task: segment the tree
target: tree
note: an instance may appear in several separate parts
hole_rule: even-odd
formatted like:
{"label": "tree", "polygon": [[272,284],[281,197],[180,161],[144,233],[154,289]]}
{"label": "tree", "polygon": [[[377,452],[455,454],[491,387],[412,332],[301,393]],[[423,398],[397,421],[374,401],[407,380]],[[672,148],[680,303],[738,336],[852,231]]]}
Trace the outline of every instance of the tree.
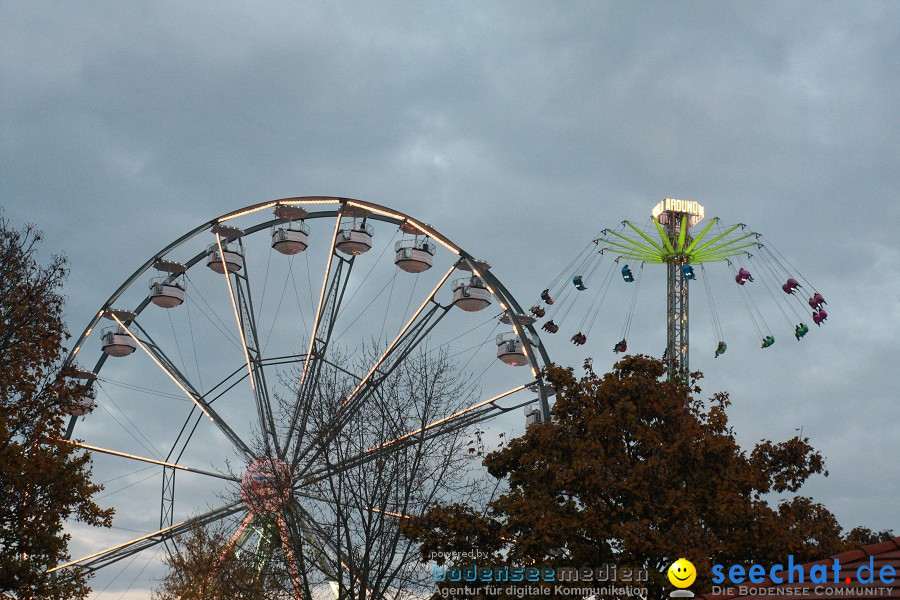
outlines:
{"label": "tree", "polygon": [[[409,518],[421,515],[436,500],[448,498],[470,499],[481,495],[482,485],[472,477],[471,438],[467,429],[455,429],[431,438],[423,431],[427,426],[473,403],[476,391],[448,357],[445,349],[430,355],[416,352],[382,382],[373,396],[333,439],[323,438],[321,449],[331,475],[310,483],[310,493],[328,500],[311,506],[310,516],[321,525],[329,546],[319,559],[325,573],[343,573],[338,578],[340,598],[416,598],[433,588],[431,573],[419,564],[417,546],[403,536],[398,525]],[[331,405],[315,411],[313,431],[325,431],[340,413],[342,402],[350,388],[346,377],[330,378],[325,397],[332,398]],[[377,353],[373,351],[356,368],[371,364]],[[378,446],[393,440],[403,441],[378,452]],[[372,456],[372,460],[356,463],[353,457]],[[416,431],[422,432],[404,439],[405,435]]]}
{"label": "tree", "polygon": [[76,598],[84,596],[89,590],[86,585],[87,574],[75,568],[58,577],[46,572],[68,559],[68,534],[62,534],[63,521],[72,518],[94,525],[111,525],[112,509],[102,510],[90,498],[103,487],[90,483],[90,455],[76,453],[71,445],[59,441],[68,409],[85,398],[88,389],[65,377],[62,368],[67,332],[62,318],[64,301],[60,288],[67,274],[66,261],[62,256],[52,256],[46,266],[39,264],[37,253],[42,234],[31,225],[16,231],[0,213],[0,592],[11,592],[20,597]]}
{"label": "tree", "polygon": [[154,600],[200,599],[205,600],[270,600],[293,597],[283,585],[283,575],[270,572],[261,573],[248,561],[229,551],[229,537],[225,528],[196,526],[186,534],[177,538],[165,560],[169,570],[158,589],[151,594]]}
{"label": "tree", "polygon": [[405,522],[404,532],[420,543],[423,558],[433,552],[468,552],[476,548],[489,556],[484,565],[536,565],[550,567],[599,567],[605,563],[647,569],[652,596],[663,594],[666,567],[681,556],[690,559],[698,569],[697,589],[708,587],[711,564],[751,561],[774,564],[792,554],[796,562],[823,558],[842,550],[845,545],[837,520],[825,507],[799,495],[772,507],[765,496],[770,493],[794,493],[813,474],[826,474],[823,457],[810,446],[808,439],[798,437],[777,443],[764,439],[748,453],[739,448],[727,419],[728,394],[716,393],[707,404],[697,398],[699,373],[695,373],[689,385],[659,379],[664,373],[662,362],[643,356],[627,356],[616,364],[612,372],[599,377],[586,362],[584,377],[576,378],[572,369],[550,368],[548,378],[558,391],[551,422],[530,427],[525,435],[484,459],[491,476],[505,479],[509,489],[487,505],[487,512],[463,504],[436,505],[423,517]]}

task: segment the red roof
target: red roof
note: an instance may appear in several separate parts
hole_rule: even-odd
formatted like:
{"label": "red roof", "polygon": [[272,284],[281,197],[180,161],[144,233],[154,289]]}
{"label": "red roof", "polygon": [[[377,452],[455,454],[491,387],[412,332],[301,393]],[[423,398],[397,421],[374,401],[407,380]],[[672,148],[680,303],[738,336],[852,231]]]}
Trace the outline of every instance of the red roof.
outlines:
{"label": "red roof", "polygon": [[[808,600],[825,598],[846,600],[859,599],[871,600],[875,598],[900,598],[900,536],[891,539],[835,555],[825,559],[804,564],[805,582],[773,584],[770,578],[758,584],[749,583],[735,584],[727,582],[715,587],[724,588],[727,593],[707,594],[699,597],[704,600],[758,600],[762,599],[775,600]],[[822,565],[826,567],[830,583],[818,584],[809,582],[809,575],[811,568],[816,565]],[[870,556],[873,560],[873,573],[863,572],[864,577],[872,576],[872,582],[865,584],[858,583],[856,570],[861,566],[869,566]],[[883,583],[879,578],[880,568],[887,565],[893,566],[894,574],[885,573],[887,578],[893,577],[893,583]],[[834,575],[832,568],[835,559],[839,560],[840,568],[839,583],[834,583]],[[845,581],[850,578],[850,584]]]}

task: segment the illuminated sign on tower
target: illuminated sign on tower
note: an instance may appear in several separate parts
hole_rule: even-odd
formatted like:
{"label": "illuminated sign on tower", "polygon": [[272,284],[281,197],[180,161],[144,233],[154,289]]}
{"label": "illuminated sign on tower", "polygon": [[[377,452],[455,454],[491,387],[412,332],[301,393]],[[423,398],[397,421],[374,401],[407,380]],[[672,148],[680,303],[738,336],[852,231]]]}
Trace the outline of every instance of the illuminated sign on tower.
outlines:
{"label": "illuminated sign on tower", "polygon": [[667,198],[658,203],[652,210],[652,216],[661,223],[664,223],[664,219],[660,219],[660,215],[667,213],[678,213],[690,215],[689,222],[689,226],[693,226],[703,220],[704,216],[704,207],[696,201]]}

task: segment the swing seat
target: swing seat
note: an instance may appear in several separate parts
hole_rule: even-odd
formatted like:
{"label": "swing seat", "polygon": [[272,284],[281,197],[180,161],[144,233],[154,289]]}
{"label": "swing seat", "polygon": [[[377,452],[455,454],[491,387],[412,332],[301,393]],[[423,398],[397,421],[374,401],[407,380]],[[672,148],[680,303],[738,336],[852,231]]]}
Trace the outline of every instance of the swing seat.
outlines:
{"label": "swing seat", "polygon": [[800,283],[792,277],[792,278],[788,279],[786,283],[781,286],[781,289],[783,289],[785,294],[793,294],[796,289],[800,287]]}
{"label": "swing seat", "polygon": [[545,310],[541,307],[539,305],[535,305],[531,307],[530,306],[530,311],[535,317],[540,318],[544,317],[545,315]]}
{"label": "swing seat", "polygon": [[571,340],[574,344],[579,346],[585,344],[587,340],[586,336],[583,333],[579,332],[572,336]]}
{"label": "swing seat", "polygon": [[785,293],[792,294],[797,288],[801,287],[796,279],[792,278],[789,278],[786,283],[782,285],[782,288]]}
{"label": "swing seat", "polygon": [[714,358],[717,358],[726,352],[727,348],[727,344],[723,341],[720,341],[717,346],[715,353]]}
{"label": "swing seat", "polygon": [[692,265],[687,264],[682,266],[682,270],[686,278],[690,280],[694,280],[696,279]]}
{"label": "swing seat", "polygon": [[576,276],[574,277],[573,277],[572,281],[578,291],[583,291],[587,289],[583,282],[583,280],[582,276]]}
{"label": "swing seat", "polygon": [[554,301],[551,297],[549,293],[549,289],[545,289],[545,290],[541,292],[541,298],[546,304],[551,305],[555,302]]}
{"label": "swing seat", "polygon": [[551,319],[542,325],[542,329],[550,333],[554,333],[558,332],[559,326],[555,324]]}
{"label": "swing seat", "polygon": [[798,341],[803,337],[809,332],[809,327],[803,323],[801,323],[795,327],[795,336]]}
{"label": "swing seat", "polygon": [[820,308],[815,312],[813,314],[813,320],[816,325],[819,326],[827,319],[827,313],[824,309]]}
{"label": "swing seat", "polygon": [[810,307],[816,310],[820,309],[822,305],[826,305],[824,297],[820,293],[816,293],[808,299],[808,303]]}
{"label": "swing seat", "polygon": [[770,335],[763,338],[762,344],[762,348],[767,348],[771,346],[775,343],[775,339],[774,336]]}
{"label": "swing seat", "polygon": [[622,340],[616,343],[614,347],[614,352],[616,353],[625,352],[627,349],[627,343],[625,339],[622,339]]}

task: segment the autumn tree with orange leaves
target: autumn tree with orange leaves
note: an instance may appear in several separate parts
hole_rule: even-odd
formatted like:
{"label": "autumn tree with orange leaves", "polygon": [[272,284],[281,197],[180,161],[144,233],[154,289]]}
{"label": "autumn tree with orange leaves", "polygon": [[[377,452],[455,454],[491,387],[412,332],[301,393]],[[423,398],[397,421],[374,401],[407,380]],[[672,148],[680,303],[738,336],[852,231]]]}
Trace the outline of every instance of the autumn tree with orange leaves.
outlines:
{"label": "autumn tree with orange leaves", "polygon": [[[664,364],[646,356],[626,356],[605,376],[596,375],[588,361],[580,378],[570,369],[552,367],[546,375],[558,392],[551,422],[530,426],[525,435],[486,457],[485,464],[492,476],[504,481],[507,490],[481,508],[467,505],[436,505],[423,516],[405,523],[405,533],[420,543],[423,561],[433,552],[458,553],[479,550],[490,556],[478,566],[598,567],[607,564],[647,569],[651,596],[660,597],[672,588],[665,580],[665,568],[681,556],[690,559],[698,569],[697,591],[708,589],[711,565],[753,562],[772,565],[792,554],[796,562],[820,559],[841,551],[848,544],[878,535],[859,527],[845,539],[834,515],[824,506],[800,495],[771,505],[768,493],[795,494],[810,476],[826,473],[823,457],[811,447],[807,438],[797,437],[781,442],[763,440],[747,453],[739,447],[727,419],[728,394],[716,393],[707,402],[699,398],[698,372],[689,385],[664,380]],[[454,566],[464,567],[471,561],[463,560]]]}
{"label": "autumn tree with orange leaves", "polygon": [[61,368],[65,352],[63,344],[68,335],[63,320],[64,299],[59,290],[67,274],[66,261],[62,256],[51,256],[46,265],[40,265],[37,253],[42,234],[31,225],[17,231],[0,212],[0,595],[24,598],[81,598],[87,594],[87,574],[76,569],[50,574],[46,572],[68,559],[68,535],[63,533],[63,520],[73,518],[92,525],[110,526],[112,510],[103,510],[90,499],[102,487],[90,483],[89,455],[73,451],[73,446],[55,441],[62,435],[67,409],[82,400],[88,390],[62,375]]}

